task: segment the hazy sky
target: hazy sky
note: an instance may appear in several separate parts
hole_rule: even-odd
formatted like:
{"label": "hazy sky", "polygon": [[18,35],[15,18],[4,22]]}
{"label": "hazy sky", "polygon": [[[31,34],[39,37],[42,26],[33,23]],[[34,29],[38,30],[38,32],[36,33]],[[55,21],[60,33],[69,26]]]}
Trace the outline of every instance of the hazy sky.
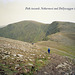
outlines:
{"label": "hazy sky", "polygon": [[71,8],[75,8],[75,0],[0,0],[0,26],[6,25],[12,23],[24,20],[33,20],[45,23],[50,23],[54,21],[66,21],[75,22],[75,10],[63,10],[65,11],[61,10],[25,10],[25,7],[30,7],[30,8],[34,7],[32,8],[37,7],[35,8],[40,7],[40,8],[42,7],[51,8],[60,7]]}

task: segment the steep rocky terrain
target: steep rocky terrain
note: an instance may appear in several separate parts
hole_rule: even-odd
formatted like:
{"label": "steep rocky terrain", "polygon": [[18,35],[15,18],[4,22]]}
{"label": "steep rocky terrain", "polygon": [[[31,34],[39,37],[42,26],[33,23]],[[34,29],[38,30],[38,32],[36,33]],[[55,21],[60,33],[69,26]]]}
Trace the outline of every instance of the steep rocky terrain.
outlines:
{"label": "steep rocky terrain", "polygon": [[[75,64],[72,64],[73,61],[68,58],[60,56],[55,54],[51,54],[50,57],[51,58],[48,64],[45,66],[34,75],[75,75]],[[74,63],[75,63],[75,62],[74,61]]]}
{"label": "steep rocky terrain", "polygon": [[35,45],[33,45],[29,43],[24,42],[16,40],[7,39],[2,37],[0,37],[0,74],[2,75],[6,75],[4,74],[9,75],[13,75],[28,74],[32,74],[31,71],[32,67],[35,67],[35,69],[39,69],[37,68],[41,65],[45,65],[45,61],[47,57],[46,56],[46,52],[44,50],[40,50],[40,48],[34,44]]}
{"label": "steep rocky terrain", "polygon": [[0,38],[0,75],[34,75],[32,74],[37,75],[56,75],[54,74],[58,75],[62,75],[71,74],[71,75],[75,74],[75,63],[74,59],[69,59],[68,57],[64,57],[54,53],[54,52],[50,54],[47,53],[47,48],[45,48],[40,45],[40,46],[36,44],[38,43],[28,43],[16,40],[9,39],[1,37]]}

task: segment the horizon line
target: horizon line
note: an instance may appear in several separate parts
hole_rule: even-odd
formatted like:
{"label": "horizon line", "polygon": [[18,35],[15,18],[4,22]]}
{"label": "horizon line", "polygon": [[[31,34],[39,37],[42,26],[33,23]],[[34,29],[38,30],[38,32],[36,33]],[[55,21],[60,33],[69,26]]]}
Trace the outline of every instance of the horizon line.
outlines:
{"label": "horizon line", "polygon": [[20,22],[25,21],[32,21],[41,23],[46,24],[50,24],[54,22],[66,22],[75,23],[74,21],[70,21],[62,20],[55,20],[51,22],[45,22],[34,20],[19,20],[21,21],[17,21],[9,23],[6,25],[0,25],[0,27],[4,27],[8,25]]}

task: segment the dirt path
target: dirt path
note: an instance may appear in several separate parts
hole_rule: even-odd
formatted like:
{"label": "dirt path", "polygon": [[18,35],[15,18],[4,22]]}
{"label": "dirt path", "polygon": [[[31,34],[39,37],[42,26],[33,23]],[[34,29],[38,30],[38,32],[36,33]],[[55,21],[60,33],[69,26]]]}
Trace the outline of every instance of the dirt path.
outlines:
{"label": "dirt path", "polygon": [[59,49],[54,48],[50,48],[52,49],[60,52],[63,53],[67,54],[68,56],[72,56],[68,58],[72,58],[71,57],[75,58],[75,56],[72,55],[64,51],[59,50]]}

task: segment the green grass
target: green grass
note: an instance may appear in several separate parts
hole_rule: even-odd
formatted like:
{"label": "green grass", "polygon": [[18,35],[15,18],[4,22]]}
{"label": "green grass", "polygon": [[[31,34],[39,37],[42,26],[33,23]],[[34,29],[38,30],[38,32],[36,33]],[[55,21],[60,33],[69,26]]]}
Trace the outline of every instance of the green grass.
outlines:
{"label": "green grass", "polygon": [[[42,42],[38,42],[37,44],[43,46],[46,51],[48,47],[51,48],[51,52],[54,53],[59,54],[64,56],[68,56],[74,58],[75,58],[75,46],[68,46],[61,44],[57,42],[51,41],[46,41]],[[56,51],[56,49],[57,49],[57,50]],[[58,52],[58,50],[59,50],[59,51]],[[61,52],[62,51],[64,52]],[[64,53],[65,52],[67,53]]]}
{"label": "green grass", "polygon": [[68,54],[58,51],[52,50],[51,53],[53,53],[63,56],[67,56],[67,57],[75,59],[75,56],[72,56]]}
{"label": "green grass", "polygon": [[47,28],[48,25],[45,25],[45,24],[33,21],[22,21],[22,22],[11,24],[3,28],[0,28],[0,36],[13,39],[19,40],[27,42],[38,42],[36,41],[42,40],[43,37],[45,37],[45,33],[47,32],[44,32]]}
{"label": "green grass", "polygon": [[[14,72],[18,72],[15,70],[14,69],[12,65],[13,72],[10,68],[9,70],[9,67],[11,65],[5,65],[1,63],[0,64],[0,69],[4,71],[3,72],[5,75],[13,75]],[[1,73],[2,71],[0,71],[0,75]]]}

